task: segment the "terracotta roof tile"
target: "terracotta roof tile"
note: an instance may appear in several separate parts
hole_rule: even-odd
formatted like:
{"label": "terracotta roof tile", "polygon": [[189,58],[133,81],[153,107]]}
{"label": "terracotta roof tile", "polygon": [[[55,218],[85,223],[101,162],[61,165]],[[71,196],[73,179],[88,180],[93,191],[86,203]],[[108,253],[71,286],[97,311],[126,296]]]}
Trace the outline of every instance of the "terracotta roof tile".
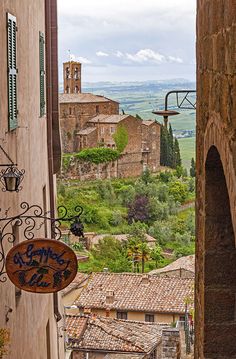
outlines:
{"label": "terracotta roof tile", "polygon": [[92,123],[118,123],[123,120],[131,116],[129,115],[118,115],[120,114],[112,115],[107,115],[101,114],[94,117],[87,122]]}
{"label": "terracotta roof tile", "polygon": [[[181,314],[185,312],[185,303],[186,297],[193,297],[193,292],[194,280],[191,278],[186,279],[182,278],[170,278],[155,276],[150,276],[146,274],[120,273],[94,273],[91,277],[89,282],[86,288],[84,288],[81,294],[74,304],[81,308],[94,308],[124,310],[140,311],[162,313],[179,313]],[[114,291],[114,301],[111,303],[107,303],[106,298],[107,291]]]}
{"label": "terracotta roof tile", "polygon": [[78,135],[87,135],[95,131],[97,131],[97,128],[95,127],[88,127],[86,128],[81,130],[75,133]]}
{"label": "terracotta roof tile", "polygon": [[81,286],[89,277],[89,275],[87,274],[78,272],[75,278],[65,289],[61,291],[62,296],[66,295],[67,294],[73,290]]}
{"label": "terracotta roof tile", "polygon": [[155,323],[150,323],[124,320],[94,316],[70,316],[66,316],[66,327],[68,338],[68,345],[70,349],[97,350],[120,352],[147,353],[153,350],[158,345],[161,340],[161,333],[162,327]]}
{"label": "terracotta roof tile", "polygon": [[195,273],[195,255],[188,255],[190,256],[185,256],[178,259],[165,267],[155,270],[152,271],[148,274],[156,274],[173,271],[181,269],[184,269],[191,272]]}
{"label": "terracotta roof tile", "polygon": [[59,103],[99,103],[108,102],[112,101],[113,102],[117,102],[103,96],[91,94],[92,93],[86,93],[70,94],[62,93],[64,94],[59,94]]}

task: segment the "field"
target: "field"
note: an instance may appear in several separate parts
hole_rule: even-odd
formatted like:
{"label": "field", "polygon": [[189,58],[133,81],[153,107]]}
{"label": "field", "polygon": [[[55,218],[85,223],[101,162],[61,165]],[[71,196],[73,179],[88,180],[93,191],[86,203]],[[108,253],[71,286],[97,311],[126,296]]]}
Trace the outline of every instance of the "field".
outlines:
{"label": "field", "polygon": [[[162,123],[162,117],[156,116],[151,112],[155,109],[164,110],[164,100],[167,92],[176,89],[195,89],[195,83],[177,80],[172,81],[161,82],[123,83],[101,83],[85,84],[82,92],[90,92],[108,97],[119,102],[121,112],[122,110],[127,114],[135,115],[137,114],[144,119],[154,119]],[[170,95],[168,102],[168,108],[177,110],[181,113],[177,116],[169,118],[171,124],[175,135],[178,136],[185,131],[188,130],[192,131],[192,137],[179,138],[181,154],[184,166],[189,169],[191,158],[195,156],[195,109],[182,110],[178,110],[176,106],[176,100],[175,95]],[[195,101],[194,96],[191,101]]]}

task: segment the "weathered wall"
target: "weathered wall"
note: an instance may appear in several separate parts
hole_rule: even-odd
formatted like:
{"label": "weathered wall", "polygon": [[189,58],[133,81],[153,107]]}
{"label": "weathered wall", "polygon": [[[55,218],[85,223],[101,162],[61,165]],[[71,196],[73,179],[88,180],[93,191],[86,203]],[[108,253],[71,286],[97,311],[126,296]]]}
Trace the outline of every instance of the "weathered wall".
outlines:
{"label": "weathered wall", "polygon": [[[25,168],[25,176],[22,184],[23,188],[19,193],[1,192],[0,203],[1,212],[0,216],[2,217],[6,209],[10,208],[9,214],[15,215],[22,211],[19,206],[21,202],[26,201],[30,204],[37,204],[49,210],[48,156],[47,151],[47,120],[46,116],[40,118],[39,71],[39,31],[45,32],[45,17],[44,0],[33,1],[29,0],[1,0],[0,5],[0,46],[1,50],[0,63],[0,95],[1,99],[0,114],[0,143],[20,169]],[[18,298],[15,294],[16,287],[8,280],[4,283],[0,282],[0,328],[5,327],[10,329],[10,352],[6,359],[47,359],[47,340],[50,345],[51,359],[58,358],[57,351],[57,338],[56,323],[53,310],[53,296],[32,294],[22,291]],[[17,18],[18,29],[17,38],[18,96],[18,129],[8,132],[8,105],[7,72],[6,15],[8,11]],[[24,241],[23,228],[21,226],[18,237],[19,241]],[[45,237],[45,230],[43,226],[36,234],[40,237]],[[13,309],[7,323],[5,315],[9,307]],[[8,250],[13,246],[5,240],[4,248]],[[0,156],[1,163],[5,163],[6,159],[1,151]],[[46,185],[46,197],[44,202],[43,189]],[[47,337],[47,323],[49,323],[49,329]],[[10,226],[9,231],[13,230]]]}
{"label": "weathered wall", "polygon": [[119,104],[111,100],[110,101],[90,103],[60,103],[60,121],[62,141],[62,148],[64,153],[71,152],[78,150],[77,146],[76,133],[83,128],[88,121],[100,113],[106,115],[119,114]]}
{"label": "weathered wall", "polygon": [[180,339],[179,330],[174,328],[168,328],[162,330],[162,354],[161,358],[164,359],[180,359]]}
{"label": "weathered wall", "polygon": [[236,281],[235,261],[236,207],[236,2],[232,0],[198,0],[197,25],[197,180],[197,202],[196,206],[197,214],[196,291],[196,335],[195,358],[200,359],[234,358],[236,351],[236,341],[235,304],[234,296]]}

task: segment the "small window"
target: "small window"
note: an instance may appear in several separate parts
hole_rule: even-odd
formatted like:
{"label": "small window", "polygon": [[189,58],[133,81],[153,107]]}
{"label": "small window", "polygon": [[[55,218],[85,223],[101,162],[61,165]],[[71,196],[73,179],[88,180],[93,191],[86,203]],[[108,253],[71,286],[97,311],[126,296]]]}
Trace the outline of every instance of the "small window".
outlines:
{"label": "small window", "polygon": [[115,128],[113,127],[110,128],[110,133],[113,134],[115,132]]}
{"label": "small window", "polygon": [[96,114],[99,114],[99,107],[100,106],[96,105]]}
{"label": "small window", "polygon": [[69,94],[70,93],[70,89],[68,85],[66,88],[66,93]]}
{"label": "small window", "polygon": [[117,312],[117,319],[120,319],[127,320],[128,316],[127,312]]}
{"label": "small window", "polygon": [[145,314],[145,322],[154,322],[154,314]]}
{"label": "small window", "polygon": [[185,320],[185,316],[180,316],[179,319],[179,321],[184,322]]}
{"label": "small window", "polygon": [[79,89],[77,85],[75,87],[75,93],[78,93],[79,91]]}
{"label": "small window", "polygon": [[100,131],[102,135],[103,133],[104,135],[104,127],[101,127]]}

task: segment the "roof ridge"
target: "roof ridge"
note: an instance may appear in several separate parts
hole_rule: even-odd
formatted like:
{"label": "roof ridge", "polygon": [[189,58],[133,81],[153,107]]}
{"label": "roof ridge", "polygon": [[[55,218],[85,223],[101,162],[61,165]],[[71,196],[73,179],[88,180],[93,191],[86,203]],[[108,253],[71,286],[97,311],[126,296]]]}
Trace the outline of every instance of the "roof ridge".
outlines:
{"label": "roof ridge", "polygon": [[132,346],[132,347],[136,348],[141,351],[144,352],[144,350],[141,346],[134,344],[131,340],[127,340],[129,339],[123,337],[122,335],[114,334],[113,330],[108,327],[108,330],[103,327],[103,326],[98,323],[94,323],[99,320],[105,324],[107,328],[108,324],[107,325],[105,321],[102,321],[102,317],[96,317],[96,319],[89,318],[89,324],[99,327],[102,330],[107,334],[109,334],[118,339],[122,340],[131,344]]}

